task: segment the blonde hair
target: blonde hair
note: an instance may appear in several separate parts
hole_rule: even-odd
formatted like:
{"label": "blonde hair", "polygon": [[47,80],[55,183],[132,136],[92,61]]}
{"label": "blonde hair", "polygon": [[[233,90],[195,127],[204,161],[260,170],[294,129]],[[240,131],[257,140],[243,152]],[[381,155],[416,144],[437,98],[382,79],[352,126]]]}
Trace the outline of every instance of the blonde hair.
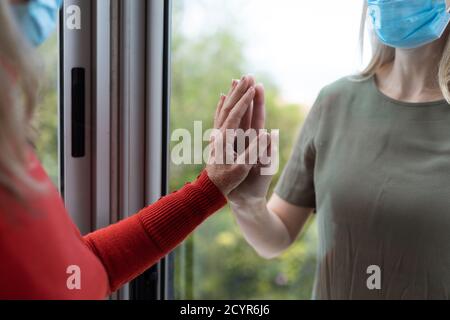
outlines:
{"label": "blonde hair", "polygon": [[17,196],[22,195],[23,187],[27,187],[34,183],[27,171],[27,146],[31,133],[31,122],[37,102],[39,83],[40,64],[37,58],[38,56],[34,49],[25,40],[14,19],[9,1],[0,1],[0,121],[0,186]]}
{"label": "blonde hair", "polygon": [[[372,57],[366,68],[360,73],[356,79],[367,79],[373,77],[381,68],[395,59],[395,49],[382,44],[374,35],[372,41],[373,53]],[[450,103],[450,36],[449,36],[445,45],[442,57],[439,66],[439,70],[437,76],[441,90],[446,100]],[[360,40],[361,52],[363,51],[367,16],[367,2],[364,0],[364,4],[361,22],[360,33]]]}

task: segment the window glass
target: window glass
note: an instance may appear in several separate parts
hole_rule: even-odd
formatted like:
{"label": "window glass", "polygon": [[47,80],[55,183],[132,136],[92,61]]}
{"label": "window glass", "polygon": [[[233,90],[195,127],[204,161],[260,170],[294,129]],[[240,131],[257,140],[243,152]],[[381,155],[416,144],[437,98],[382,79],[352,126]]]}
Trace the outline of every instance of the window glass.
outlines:
{"label": "window glass", "polygon": [[[281,170],[286,164],[299,130],[320,89],[327,84],[355,71],[359,65],[359,54],[357,49],[362,3],[351,1],[245,0],[210,1],[204,0],[174,0],[173,16],[171,130],[182,129],[194,130],[194,121],[202,121],[203,129],[211,128],[213,116],[220,92],[227,92],[232,79],[248,73],[255,75],[258,81],[264,83],[267,93],[268,129],[280,129]],[[317,231],[314,219],[310,222],[302,235],[289,250],[278,259],[267,261],[259,257],[246,243],[228,207],[210,219],[175,252],[175,299],[311,299],[316,266]],[[176,165],[172,163],[170,170],[170,186],[172,191],[195,179],[203,165]],[[280,175],[281,171],[274,179],[274,186]]]}

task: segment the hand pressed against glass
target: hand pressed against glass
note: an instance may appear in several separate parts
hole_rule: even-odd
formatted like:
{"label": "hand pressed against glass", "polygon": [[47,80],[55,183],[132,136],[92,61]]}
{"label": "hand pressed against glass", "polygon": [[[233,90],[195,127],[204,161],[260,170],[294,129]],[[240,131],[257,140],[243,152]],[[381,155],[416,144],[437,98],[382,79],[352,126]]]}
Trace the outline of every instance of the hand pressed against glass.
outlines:
{"label": "hand pressed against glass", "polygon": [[[231,90],[227,96],[221,96],[217,109],[214,123],[217,134],[212,138],[211,151],[211,157],[206,169],[210,178],[226,197],[245,180],[253,166],[253,165],[244,160],[249,158],[249,155],[257,152],[258,144],[258,138],[253,140],[243,154],[235,154],[233,149],[228,146],[233,141],[227,141],[227,130],[235,130],[240,129],[242,123],[248,119],[256,92],[254,79],[249,76],[244,76],[240,82],[234,81]],[[233,164],[229,164],[226,160],[231,156],[234,159]],[[226,154],[232,151],[232,155]],[[217,158],[222,156],[222,160]]]}

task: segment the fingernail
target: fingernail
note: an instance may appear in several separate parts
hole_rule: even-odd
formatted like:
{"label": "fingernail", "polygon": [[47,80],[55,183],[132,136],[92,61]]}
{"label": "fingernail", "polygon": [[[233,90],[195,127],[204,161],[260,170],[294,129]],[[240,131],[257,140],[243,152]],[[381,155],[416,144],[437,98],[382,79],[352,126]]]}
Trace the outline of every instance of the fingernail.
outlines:
{"label": "fingernail", "polygon": [[246,80],[246,76],[244,75],[241,80],[244,80],[242,81]]}

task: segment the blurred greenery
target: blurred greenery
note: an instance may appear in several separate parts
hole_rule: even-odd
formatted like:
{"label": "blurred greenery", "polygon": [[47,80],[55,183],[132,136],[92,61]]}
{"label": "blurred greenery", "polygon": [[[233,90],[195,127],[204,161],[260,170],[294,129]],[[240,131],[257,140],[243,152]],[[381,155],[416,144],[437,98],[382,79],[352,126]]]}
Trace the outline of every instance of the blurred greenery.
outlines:
{"label": "blurred greenery", "polygon": [[[315,275],[317,234],[315,228],[308,227],[306,233],[278,260],[266,261],[259,257],[244,240],[233,218],[230,209],[226,208],[211,218],[189,239],[175,253],[175,295],[177,299],[310,299]],[[220,92],[227,92],[232,80],[245,73],[247,64],[244,54],[244,39],[240,39],[234,30],[229,28],[219,28],[211,33],[206,27],[204,33],[189,38],[182,31],[183,6],[190,0],[177,0],[175,4],[173,21],[172,76],[171,129],[185,128],[193,132],[193,121],[203,121],[203,129],[212,128],[213,118]],[[256,75],[258,81],[264,83],[267,93],[267,128],[280,129],[281,169],[289,158],[296,136],[305,116],[302,106],[283,103],[279,89],[270,79],[270,75]],[[203,166],[187,165],[177,166],[172,164],[170,171],[170,190],[180,189],[186,182],[194,180],[201,170]],[[274,180],[275,185],[279,175]]]}
{"label": "blurred greenery", "polygon": [[42,76],[41,81],[40,103],[37,109],[36,120],[37,136],[34,142],[36,148],[37,154],[55,185],[58,185],[58,176],[59,172],[58,167],[58,97],[57,88],[58,66],[58,53],[57,36],[56,32],[43,46],[38,49],[45,68],[45,72]]}

